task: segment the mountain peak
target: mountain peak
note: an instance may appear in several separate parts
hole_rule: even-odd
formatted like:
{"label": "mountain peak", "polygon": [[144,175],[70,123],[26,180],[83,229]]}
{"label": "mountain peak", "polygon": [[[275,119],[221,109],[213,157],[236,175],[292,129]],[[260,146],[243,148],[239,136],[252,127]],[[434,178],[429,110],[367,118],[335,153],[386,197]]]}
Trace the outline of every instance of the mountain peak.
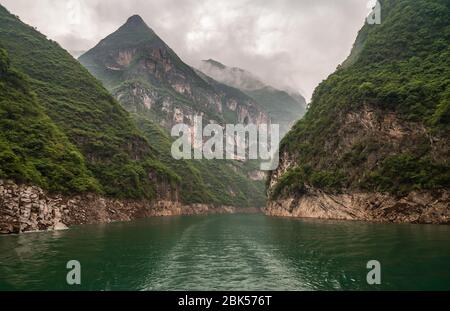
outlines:
{"label": "mountain peak", "polygon": [[213,66],[217,67],[221,69],[226,69],[227,67],[221,63],[215,60],[210,58],[211,59],[205,60],[202,61],[205,63],[207,63]]}
{"label": "mountain peak", "polygon": [[129,17],[126,23],[126,24],[139,25],[146,25],[144,21],[140,15],[134,15],[130,17]]}
{"label": "mountain peak", "polygon": [[117,30],[102,40],[100,42],[97,46],[81,56],[80,60],[86,57],[86,54],[97,53],[101,53],[107,51],[112,48],[126,48],[132,46],[138,46],[138,45],[150,42],[156,42],[161,45],[165,44],[145,22],[140,15],[133,15],[127,19],[127,21]]}
{"label": "mountain peak", "polygon": [[146,31],[150,30],[152,32],[154,31],[148,26],[140,15],[134,15],[130,17],[129,17],[126,22],[121,28],[123,30],[135,32],[136,31]]}
{"label": "mountain peak", "polygon": [[156,35],[152,28],[150,28],[140,15],[135,14],[137,15],[133,15],[127,19],[126,23],[121,26],[116,33],[119,32],[126,33],[132,37],[137,38],[137,37],[146,38],[144,37],[151,38],[149,37],[154,38]]}

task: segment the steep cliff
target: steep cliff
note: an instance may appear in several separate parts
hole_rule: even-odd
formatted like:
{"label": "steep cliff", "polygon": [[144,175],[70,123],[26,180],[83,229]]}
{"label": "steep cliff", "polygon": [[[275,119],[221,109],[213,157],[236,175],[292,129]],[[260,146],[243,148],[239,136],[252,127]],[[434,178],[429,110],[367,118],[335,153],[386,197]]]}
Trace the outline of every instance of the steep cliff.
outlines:
{"label": "steep cliff", "polygon": [[251,162],[244,162],[228,160],[175,160],[172,156],[170,151],[173,140],[169,135],[167,131],[154,122],[150,121],[147,117],[134,113],[133,115],[137,126],[149,140],[156,151],[159,160],[174,171],[180,176],[180,200],[185,204],[206,204],[234,206],[240,208],[260,208],[264,206],[266,202],[264,185],[265,175],[258,171],[257,163]]}
{"label": "steep cliff", "polygon": [[350,58],[315,90],[310,108],[304,119],[297,123],[281,144],[281,163],[278,169],[270,174],[268,182],[270,201],[265,212],[270,215],[424,223],[448,223],[450,219],[449,189],[450,185],[450,45],[450,29],[447,22],[450,11],[450,2],[442,0],[423,1],[402,0],[396,1],[380,0],[382,9],[382,25],[365,25],[360,32]]}

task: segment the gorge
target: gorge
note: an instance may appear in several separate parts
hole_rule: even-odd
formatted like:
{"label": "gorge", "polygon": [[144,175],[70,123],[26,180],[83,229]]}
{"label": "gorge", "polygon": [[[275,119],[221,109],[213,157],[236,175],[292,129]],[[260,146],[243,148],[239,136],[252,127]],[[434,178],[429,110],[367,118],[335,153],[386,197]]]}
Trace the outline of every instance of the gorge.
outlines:
{"label": "gorge", "polygon": [[[82,6],[79,24],[73,25],[58,14],[64,1],[30,1],[2,0],[21,18],[0,5],[0,291],[8,291],[356,291],[444,291],[450,289],[450,0],[378,0],[374,11],[357,35],[348,20],[361,6],[360,1],[236,1],[177,1],[175,8],[166,1],[74,1]],[[217,299],[175,293],[172,305],[215,308]],[[310,83],[305,96],[309,97],[317,81],[309,77],[312,73],[322,80],[309,102],[297,91]],[[231,295],[230,306],[252,304],[245,296]],[[346,46],[345,55],[332,48]],[[262,307],[268,300],[257,300]]]}
{"label": "gorge", "polygon": [[[243,69],[228,67],[213,59],[202,62],[198,69],[188,65],[137,15],[131,16],[122,26],[76,60],[60,46],[0,6],[0,233],[11,233],[57,229],[74,225],[124,221],[153,216],[256,212],[262,209],[269,216],[298,217],[404,223],[449,224],[450,218],[449,65],[448,3],[442,0],[398,1],[384,0],[382,4],[383,24],[365,25],[359,33],[350,56],[317,88],[307,111],[305,99],[297,93],[271,87]],[[195,116],[201,116],[207,125],[244,124],[279,124],[286,135],[280,146],[280,165],[266,177],[258,161],[178,160],[171,155],[172,138],[169,130],[180,122],[194,127]]]}

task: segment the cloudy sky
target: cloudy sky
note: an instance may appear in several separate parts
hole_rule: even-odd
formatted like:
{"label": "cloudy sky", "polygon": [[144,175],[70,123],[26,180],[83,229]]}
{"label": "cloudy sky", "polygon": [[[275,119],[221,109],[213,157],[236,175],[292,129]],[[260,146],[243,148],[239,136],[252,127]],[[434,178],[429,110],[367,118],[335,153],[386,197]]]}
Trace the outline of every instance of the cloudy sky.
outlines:
{"label": "cloudy sky", "polygon": [[115,0],[0,0],[1,4],[17,15],[25,22],[34,26],[48,37],[57,41],[67,50],[76,51],[88,50],[100,40],[115,30],[133,14],[140,14],[150,27],[188,63],[195,66],[199,60],[213,58],[227,65],[244,68],[259,76],[264,80],[278,87],[288,86],[297,89],[309,99],[316,85],[324,79],[348,56],[357,33],[369,11],[368,0]]}

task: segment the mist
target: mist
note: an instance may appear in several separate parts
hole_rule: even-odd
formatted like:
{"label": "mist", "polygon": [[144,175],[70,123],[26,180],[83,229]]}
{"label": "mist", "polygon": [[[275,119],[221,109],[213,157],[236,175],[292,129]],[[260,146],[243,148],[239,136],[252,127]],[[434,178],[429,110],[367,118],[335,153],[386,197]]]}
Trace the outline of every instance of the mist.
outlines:
{"label": "mist", "polygon": [[219,1],[197,0],[130,0],[126,1],[112,0],[0,0],[0,3],[23,21],[33,26],[73,54],[78,55],[94,46],[100,40],[118,28],[133,14],[139,14],[154,31],[187,63],[196,67],[202,59],[215,59],[228,66],[242,68],[256,75],[263,81],[276,87],[297,89],[309,100],[315,87],[332,72],[349,54],[358,31],[362,26],[369,11],[367,0],[255,0],[241,1],[235,0]]}

